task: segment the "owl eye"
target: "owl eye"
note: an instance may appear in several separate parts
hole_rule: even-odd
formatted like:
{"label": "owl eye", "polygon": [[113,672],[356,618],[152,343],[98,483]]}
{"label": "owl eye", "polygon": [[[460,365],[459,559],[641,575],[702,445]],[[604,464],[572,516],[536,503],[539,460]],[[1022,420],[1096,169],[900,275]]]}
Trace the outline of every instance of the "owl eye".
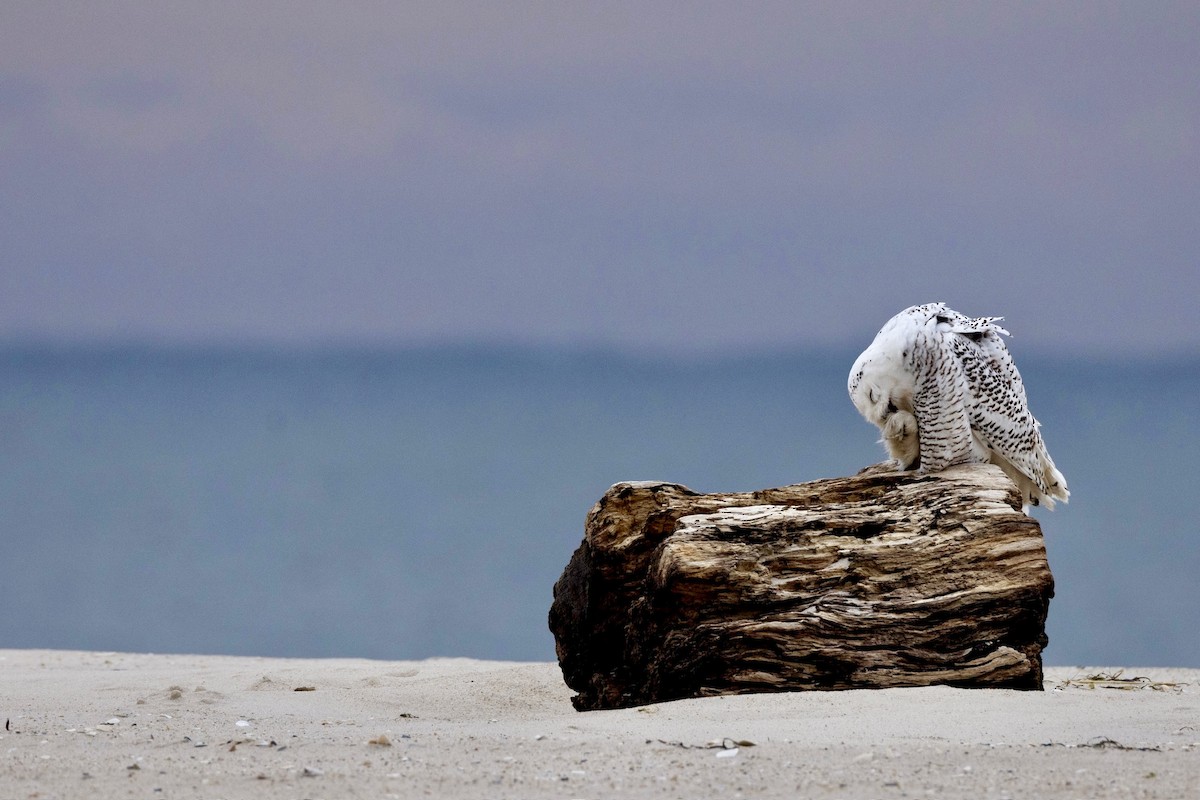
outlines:
{"label": "owl eye", "polygon": [[868,393],[868,398],[870,403],[874,404],[878,401],[874,390],[869,388]]}

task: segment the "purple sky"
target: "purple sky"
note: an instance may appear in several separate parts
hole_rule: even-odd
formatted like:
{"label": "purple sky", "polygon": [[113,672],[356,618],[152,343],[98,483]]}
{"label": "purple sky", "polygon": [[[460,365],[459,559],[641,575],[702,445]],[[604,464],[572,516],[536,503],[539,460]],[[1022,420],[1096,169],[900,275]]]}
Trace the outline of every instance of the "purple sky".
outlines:
{"label": "purple sky", "polygon": [[451,340],[613,345],[678,350],[866,344],[888,316],[913,303],[942,300],[967,314],[1005,316],[1018,348],[1090,353],[1200,352],[1200,3],[534,3],[378,2],[298,3],[6,2],[0,13],[0,338],[405,343]]}

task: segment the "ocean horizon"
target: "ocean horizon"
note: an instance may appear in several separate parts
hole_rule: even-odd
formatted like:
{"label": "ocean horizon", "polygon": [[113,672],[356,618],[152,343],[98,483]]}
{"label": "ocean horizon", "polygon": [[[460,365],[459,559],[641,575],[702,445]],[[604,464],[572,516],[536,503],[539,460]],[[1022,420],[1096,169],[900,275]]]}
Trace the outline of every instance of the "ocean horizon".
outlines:
{"label": "ocean horizon", "polygon": [[[401,348],[84,345],[0,343],[0,551],[11,610],[0,622],[0,647],[403,659],[445,656],[546,661],[555,657],[546,619],[553,584],[582,537],[585,513],[612,483],[627,480],[670,480],[700,491],[742,491],[845,475],[884,458],[877,431],[857,414],[845,392],[846,376],[857,348],[679,356],[616,350],[462,345]],[[1050,451],[1071,485],[1071,504],[1033,512],[1043,527],[1056,588],[1048,622],[1047,665],[1200,666],[1197,523],[1187,504],[1197,483],[1189,464],[1199,442],[1200,357],[1091,359],[1013,352]]]}

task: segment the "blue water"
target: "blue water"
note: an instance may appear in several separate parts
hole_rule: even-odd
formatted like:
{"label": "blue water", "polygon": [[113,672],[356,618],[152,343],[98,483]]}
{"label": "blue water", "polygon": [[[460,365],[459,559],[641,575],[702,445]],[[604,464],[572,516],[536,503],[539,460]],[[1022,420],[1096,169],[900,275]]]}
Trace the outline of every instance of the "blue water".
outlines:
{"label": "blue water", "polygon": [[[585,513],[612,482],[666,478],[702,491],[745,490],[851,473],[882,458],[875,431],[856,414],[843,389],[853,351],[682,361],[614,354],[482,349],[310,352],[9,347],[0,351],[0,560],[5,613],[0,614],[0,647],[408,658],[438,655],[551,660],[555,651],[545,623],[553,583],[581,538]],[[1200,445],[1200,362],[1092,363],[1018,356],[1035,414],[1073,492],[1070,506],[1039,511],[1057,584],[1049,621],[1050,664],[1200,665],[1200,553],[1192,463]]]}

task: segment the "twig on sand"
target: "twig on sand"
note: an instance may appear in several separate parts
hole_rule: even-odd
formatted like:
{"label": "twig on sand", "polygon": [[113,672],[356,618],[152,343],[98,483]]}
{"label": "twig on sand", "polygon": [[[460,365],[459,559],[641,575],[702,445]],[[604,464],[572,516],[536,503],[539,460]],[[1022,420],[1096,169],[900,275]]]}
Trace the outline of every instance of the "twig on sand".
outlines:
{"label": "twig on sand", "polygon": [[1123,677],[1124,669],[1111,673],[1096,673],[1092,675],[1067,679],[1059,683],[1055,688],[1059,689],[1068,688],[1135,690],[1147,688],[1157,691],[1167,691],[1180,692],[1185,684],[1172,682],[1156,681],[1144,676],[1128,677]]}
{"label": "twig on sand", "polygon": [[[754,742],[746,740],[735,740],[728,737],[721,739],[711,740],[702,744],[689,744],[679,741],[670,741],[662,739],[657,740],[660,744],[687,749],[736,749],[740,747],[751,747],[756,746]],[[651,741],[647,739],[647,744]]]}
{"label": "twig on sand", "polygon": [[1087,748],[1100,749],[1108,749],[1128,751],[1157,752],[1163,752],[1160,746],[1136,746],[1126,745],[1108,737],[1099,736],[1082,744],[1068,744],[1052,741],[1043,743],[1043,747]]}

